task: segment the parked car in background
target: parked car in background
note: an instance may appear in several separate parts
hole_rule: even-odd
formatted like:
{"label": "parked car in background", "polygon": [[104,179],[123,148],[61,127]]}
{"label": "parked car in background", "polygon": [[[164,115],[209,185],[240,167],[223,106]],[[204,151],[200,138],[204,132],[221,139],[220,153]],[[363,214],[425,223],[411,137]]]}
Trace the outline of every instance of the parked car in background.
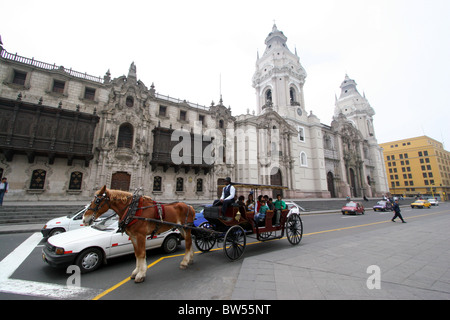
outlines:
{"label": "parked car in background", "polygon": [[357,202],[351,201],[347,203],[342,207],[341,211],[343,215],[348,214],[364,214],[365,212],[364,206],[359,202]]}
{"label": "parked car in background", "polygon": [[377,203],[373,208],[374,211],[392,211],[393,209],[392,203],[390,201],[382,200],[381,200],[377,202]]}
{"label": "parked car in background", "polygon": [[433,198],[428,198],[430,199],[427,199],[430,203],[432,206],[439,206],[439,201],[437,199]]}
{"label": "parked car in background", "polygon": [[[118,216],[110,216],[110,218],[102,221],[92,226],[55,235],[49,238],[42,251],[43,260],[51,266],[56,267],[66,267],[73,264],[79,266],[82,273],[94,271],[109,259],[115,257],[134,253],[134,249],[129,236],[125,233],[118,232]],[[173,229],[150,238],[151,234],[147,236],[146,249],[162,248],[167,253],[172,253],[176,250],[182,239],[181,235],[177,229]]]}
{"label": "parked car in background", "polygon": [[300,214],[300,208],[297,204],[293,202],[288,201],[286,202],[285,202],[287,207],[290,211],[289,210],[288,216],[293,213]]}
{"label": "parked car in background", "polygon": [[204,204],[200,205],[192,205],[195,211],[195,215],[194,224],[195,227],[199,227],[202,223],[207,222],[206,218],[204,218],[203,212],[205,207],[209,207],[213,205],[211,204]]}
{"label": "parked car in background", "polygon": [[427,200],[416,200],[415,202],[411,203],[411,208],[422,208],[420,209],[427,208],[431,208],[431,203]]}
{"label": "parked car in background", "polygon": [[[66,216],[63,216],[49,220],[44,226],[41,230],[42,235],[45,237],[50,237],[57,234],[85,227],[82,220],[83,216],[89,205],[86,205],[85,207],[73,213]],[[101,221],[115,214],[114,210],[109,210],[98,219],[95,221],[97,222]]]}

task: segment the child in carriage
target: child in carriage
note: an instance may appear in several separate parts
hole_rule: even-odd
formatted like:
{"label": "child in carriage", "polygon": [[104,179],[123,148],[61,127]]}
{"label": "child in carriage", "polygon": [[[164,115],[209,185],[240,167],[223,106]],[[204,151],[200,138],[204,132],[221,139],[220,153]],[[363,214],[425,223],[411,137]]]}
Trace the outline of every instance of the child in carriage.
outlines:
{"label": "child in carriage", "polygon": [[257,214],[255,214],[254,219],[257,225],[259,225],[261,222],[264,223],[266,215],[266,211],[270,209],[269,208],[266,203],[266,201],[265,199],[261,199],[260,204],[261,204],[260,206]]}

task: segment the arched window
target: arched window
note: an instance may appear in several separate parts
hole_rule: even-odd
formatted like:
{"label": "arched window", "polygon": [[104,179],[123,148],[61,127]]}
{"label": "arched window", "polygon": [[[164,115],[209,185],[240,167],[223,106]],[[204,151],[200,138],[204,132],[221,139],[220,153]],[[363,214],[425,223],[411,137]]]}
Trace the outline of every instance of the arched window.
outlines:
{"label": "arched window", "polygon": [[71,173],[69,185],[69,190],[81,190],[82,184],[83,173],[81,172],[75,171]]}
{"label": "arched window", "polygon": [[272,102],[272,93],[271,89],[268,89],[266,92],[266,103],[271,102]]}
{"label": "arched window", "polygon": [[121,148],[127,148],[131,149],[133,146],[133,129],[132,125],[128,123],[125,123],[120,126],[119,130],[118,139],[118,147]]}
{"label": "arched window", "polygon": [[294,102],[296,102],[296,93],[294,88],[292,86],[290,89],[290,100],[291,104]]}
{"label": "arched window", "polygon": [[33,171],[32,174],[30,185],[30,189],[39,190],[43,190],[45,185],[46,173],[46,171],[41,169],[37,169]]}
{"label": "arched window", "polygon": [[131,106],[132,108],[134,104],[134,100],[133,97],[129,96],[126,98],[126,105],[131,108]]}
{"label": "arched window", "polygon": [[308,165],[307,161],[307,157],[306,153],[302,151],[300,154],[300,165],[303,167],[307,167]]}

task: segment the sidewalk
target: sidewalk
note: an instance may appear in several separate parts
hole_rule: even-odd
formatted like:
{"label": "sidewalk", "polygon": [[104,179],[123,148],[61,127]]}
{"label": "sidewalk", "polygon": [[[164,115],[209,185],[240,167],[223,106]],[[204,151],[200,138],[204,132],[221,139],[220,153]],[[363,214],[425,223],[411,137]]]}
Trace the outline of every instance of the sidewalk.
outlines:
{"label": "sidewalk", "polygon": [[[354,300],[372,299],[393,299],[426,300],[431,299],[450,300],[450,232],[450,215],[440,214],[431,218],[409,219],[407,224],[393,223],[388,227],[353,235],[331,240],[314,241],[305,235],[299,247],[299,255],[292,256],[292,250],[282,250],[244,259],[232,296],[232,300],[247,299],[281,300],[300,299],[331,300],[336,299]],[[367,267],[375,265],[380,268],[381,288],[369,290],[367,286],[368,278],[375,273],[367,273]]]}

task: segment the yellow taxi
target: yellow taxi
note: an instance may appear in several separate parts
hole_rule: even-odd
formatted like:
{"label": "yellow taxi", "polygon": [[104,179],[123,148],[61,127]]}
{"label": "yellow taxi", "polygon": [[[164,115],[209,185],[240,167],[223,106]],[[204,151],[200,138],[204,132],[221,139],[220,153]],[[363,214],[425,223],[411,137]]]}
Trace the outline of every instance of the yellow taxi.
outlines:
{"label": "yellow taxi", "polygon": [[411,208],[431,208],[431,203],[429,201],[425,200],[416,200],[415,202],[411,203]]}

